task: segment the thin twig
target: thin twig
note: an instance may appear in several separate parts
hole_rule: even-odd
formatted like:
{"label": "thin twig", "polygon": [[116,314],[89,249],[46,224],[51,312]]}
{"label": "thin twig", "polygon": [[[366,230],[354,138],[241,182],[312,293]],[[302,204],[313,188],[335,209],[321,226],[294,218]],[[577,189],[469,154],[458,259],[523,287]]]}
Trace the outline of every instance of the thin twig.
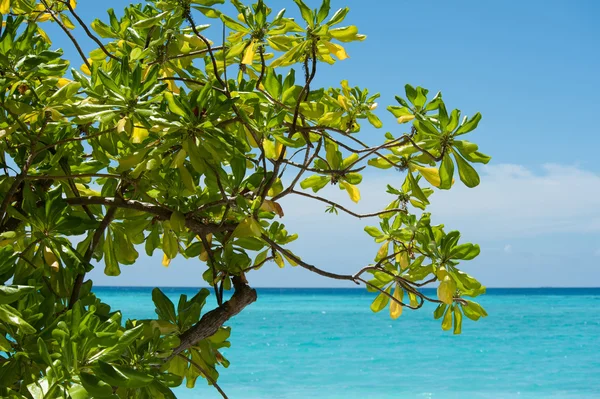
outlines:
{"label": "thin twig", "polygon": [[94,41],[102,50],[107,56],[119,62],[123,61],[122,60],[109,52],[105,47],[101,41],[93,34],[75,11],[71,5],[70,1],[66,0],[61,2],[66,5],[71,13],[82,27],[86,33],[88,37]]}
{"label": "thin twig", "polygon": [[79,44],[75,38],[69,30],[64,24],[61,19],[57,17],[55,11],[51,9],[45,0],[41,0],[42,4],[46,7],[46,11],[50,14],[53,19],[61,28],[69,38],[75,46],[77,51],[87,67],[91,70],[91,66]]}
{"label": "thin twig", "polygon": [[179,352],[178,356],[186,360],[200,371],[210,383],[214,386],[224,399],[228,399],[227,395],[225,393],[220,387],[214,379],[208,375],[208,373],[199,365],[196,362],[180,353]]}
{"label": "thin twig", "polygon": [[323,202],[340,209],[346,213],[359,219],[373,217],[378,216],[383,214],[394,213],[399,212],[406,213],[406,210],[401,208],[395,208],[371,213],[363,214],[359,214],[348,209],[339,204],[325,198],[314,195],[307,193],[295,190],[291,190],[290,193],[296,194],[302,196]]}

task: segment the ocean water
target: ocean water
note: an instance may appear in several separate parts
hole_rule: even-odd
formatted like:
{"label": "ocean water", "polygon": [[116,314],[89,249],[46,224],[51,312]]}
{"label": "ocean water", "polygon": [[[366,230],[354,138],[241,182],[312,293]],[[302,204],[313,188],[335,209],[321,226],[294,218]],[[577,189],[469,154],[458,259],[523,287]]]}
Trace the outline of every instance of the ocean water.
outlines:
{"label": "ocean water", "polygon": [[[478,301],[488,310],[489,316],[477,322],[464,319],[462,336],[441,331],[440,322],[432,318],[433,306],[417,311],[406,310],[398,320],[391,320],[386,310],[374,315],[369,308],[373,293],[352,289],[258,289],[259,300],[229,322],[232,327],[231,346],[223,354],[232,362],[228,369],[220,368],[219,384],[231,399],[280,398],[290,399],[313,398],[331,399],[370,398],[494,399],[505,398],[534,399],[600,398],[600,288],[587,289],[491,289]],[[101,287],[95,289],[98,295],[129,318],[146,318],[154,315],[150,288],[117,288]],[[221,398],[216,391],[199,379],[196,389],[176,389],[179,398]],[[176,302],[180,293],[195,294],[193,289],[167,288],[163,290]]]}

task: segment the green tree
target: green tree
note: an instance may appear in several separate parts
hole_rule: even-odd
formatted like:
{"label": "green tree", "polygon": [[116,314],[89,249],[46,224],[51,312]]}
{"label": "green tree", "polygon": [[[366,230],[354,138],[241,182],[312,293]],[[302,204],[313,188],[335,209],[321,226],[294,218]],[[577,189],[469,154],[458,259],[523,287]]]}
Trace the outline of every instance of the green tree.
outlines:
{"label": "green tree", "polygon": [[[440,93],[430,97],[427,89],[406,85],[404,95],[387,108],[402,125],[374,146],[368,145],[360,137],[361,123],[382,127],[376,112],[378,95],[345,82],[327,89],[312,84],[321,63],[333,64],[348,57],[343,43],[366,39],[355,26],[341,26],[348,9],[331,12],[328,0],[315,10],[296,0],[301,17],[296,21],[267,7],[262,0],[250,5],[231,0],[240,15],[231,18],[212,6],[225,0],[152,0],[143,5],[129,5],[120,18],[110,9],[107,22],[96,20],[88,28],[77,14],[75,0],[0,0],[0,149],[0,194],[0,396],[9,398],[174,397],[171,388],[184,384],[191,389],[200,375],[219,390],[217,366],[229,366],[220,349],[229,346],[230,329],[224,324],[257,299],[257,292],[249,286],[245,275],[268,264],[297,266],[327,278],[353,282],[376,294],[370,308],[377,313],[388,306],[392,319],[400,316],[404,308],[419,309],[426,301],[438,303],[434,316],[442,321],[442,329],[460,333],[463,315],[474,320],[487,315],[481,306],[469,299],[486,291],[477,280],[458,269],[459,262],[477,257],[479,246],[460,242],[460,234],[430,223],[430,214],[424,211],[435,189],[450,189],[456,177],[470,188],[479,185],[479,176],[471,164],[490,160],[463,136],[477,128],[481,114],[462,118],[458,109],[448,110]],[[309,264],[287,247],[298,235],[286,231],[280,199],[300,195],[321,204],[331,213],[343,212],[358,218],[372,218],[379,226],[364,229],[380,246],[372,263],[351,274],[337,274]],[[162,252],[165,267],[178,255],[196,262],[212,292],[203,287],[192,299],[182,295],[176,307],[158,288],[152,293],[157,319],[122,321],[122,314],[97,298],[86,273],[102,264],[107,275],[118,276],[122,265],[135,264],[140,252]],[[317,193],[327,185],[336,185],[358,203],[362,178],[376,176],[371,169],[395,168],[400,172],[386,188],[392,202],[383,210],[362,215]],[[81,68],[71,69],[43,29],[46,23],[58,24],[81,56]],[[209,26],[196,24],[195,19],[212,22],[229,33],[211,41],[201,33]],[[93,41],[97,47],[86,56],[76,36]],[[425,295],[420,287],[439,282],[436,298]],[[214,294],[218,306],[210,310],[204,309],[207,297]]]}

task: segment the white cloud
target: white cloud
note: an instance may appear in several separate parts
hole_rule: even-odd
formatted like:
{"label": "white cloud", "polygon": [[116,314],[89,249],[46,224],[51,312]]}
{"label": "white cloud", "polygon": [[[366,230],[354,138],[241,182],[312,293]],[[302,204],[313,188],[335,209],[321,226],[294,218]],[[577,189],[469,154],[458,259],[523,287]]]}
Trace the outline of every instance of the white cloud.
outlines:
{"label": "white cloud", "polygon": [[[458,229],[471,235],[493,239],[541,235],[549,233],[580,233],[600,231],[600,176],[575,166],[552,164],[544,164],[536,171],[520,165],[500,164],[480,168],[481,184],[471,190],[459,182],[449,191],[438,191],[430,198],[431,204],[428,210],[432,212],[434,223],[445,223],[449,229]],[[391,182],[394,186],[400,186],[404,174],[387,174],[373,179],[366,177],[360,186],[362,201],[357,206],[348,200],[346,192],[332,186],[318,193],[341,203],[358,212],[369,212],[383,208],[393,198],[384,192],[386,184]],[[303,198],[286,198],[283,203],[287,215],[283,222],[308,221],[323,221],[325,205]],[[357,223],[348,218],[338,217],[335,221],[336,225],[354,227]]]}
{"label": "white cloud", "polygon": [[437,198],[432,200],[431,210],[443,220],[449,219],[458,223],[474,225],[479,231],[494,237],[539,235],[549,233],[571,232],[580,233],[600,230],[600,177],[594,173],[577,167],[552,164],[545,164],[538,173],[519,165],[497,165],[483,168],[480,187],[469,189],[462,186],[439,195],[441,202]]}

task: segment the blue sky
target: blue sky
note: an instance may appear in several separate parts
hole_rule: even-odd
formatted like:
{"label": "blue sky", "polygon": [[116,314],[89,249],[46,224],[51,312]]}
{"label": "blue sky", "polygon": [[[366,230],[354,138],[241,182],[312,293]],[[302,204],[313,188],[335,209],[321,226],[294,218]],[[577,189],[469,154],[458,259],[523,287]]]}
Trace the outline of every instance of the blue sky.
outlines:
{"label": "blue sky", "polygon": [[[332,8],[349,6],[351,11],[345,22],[357,25],[368,40],[347,46],[350,58],[331,67],[323,65],[319,68],[318,85],[337,86],[341,79],[382,94],[379,114],[385,122],[384,129],[365,128],[362,134],[373,142],[381,140],[386,129],[399,134],[403,130],[384,110],[407,83],[428,88],[431,92],[442,91],[448,107],[459,108],[468,115],[480,110],[484,118],[471,139],[494,158],[488,166],[481,168],[482,184],[473,190],[458,186],[449,192],[437,193],[431,198],[434,221],[462,231],[464,239],[481,244],[482,255],[464,267],[488,286],[505,287],[536,286],[600,286],[600,169],[599,164],[600,130],[598,126],[600,78],[600,28],[597,23],[600,3],[593,1],[515,1],[487,2],[464,0],[451,2],[365,1],[332,1]],[[377,248],[362,229],[368,222],[324,214],[324,207],[298,199],[283,202],[287,230],[299,232],[300,238],[290,247],[305,260],[331,271],[352,273],[371,261]],[[122,275],[117,278],[103,277],[101,267],[90,273],[98,285],[202,286],[203,266],[194,260],[175,259],[168,269],[161,266],[159,257],[148,258],[143,255],[135,266],[122,266]],[[248,277],[255,286],[345,286],[298,268],[279,269],[273,263]],[[364,197],[358,210],[373,210],[386,201],[383,188],[389,182],[400,184],[402,176],[387,173],[368,177],[360,187]],[[88,1],[80,0],[78,10],[86,22],[105,15],[104,9],[112,7],[118,12],[129,2],[121,0]],[[71,44],[55,29],[49,29],[54,35],[54,44],[63,48],[68,58],[79,64]],[[295,14],[295,5],[290,1],[266,1],[273,8],[285,7]],[[330,194],[345,202],[344,194],[334,190]],[[216,29],[212,40],[219,41]],[[198,16],[196,23],[206,23]],[[318,2],[308,1],[315,8]]]}

